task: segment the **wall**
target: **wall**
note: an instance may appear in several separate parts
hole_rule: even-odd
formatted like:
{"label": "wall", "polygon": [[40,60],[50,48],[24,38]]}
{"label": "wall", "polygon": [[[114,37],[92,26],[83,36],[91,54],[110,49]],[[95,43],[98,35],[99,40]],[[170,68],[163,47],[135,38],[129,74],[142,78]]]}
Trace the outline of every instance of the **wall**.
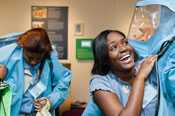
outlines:
{"label": "wall", "polygon": [[72,73],[73,71],[73,77],[71,85],[71,91],[70,98],[75,99],[73,100],[87,101],[89,97],[88,96],[88,86],[90,78],[90,72],[93,62],[91,61],[77,61],[75,57],[75,41],[77,37],[74,34],[74,28],[75,24],[80,22],[84,23],[84,36],[89,37],[94,37],[101,31],[105,29],[118,29],[123,31],[127,34],[134,6],[136,0],[1,0],[0,7],[1,20],[0,23],[0,35],[11,32],[22,32],[28,29],[30,29],[31,25],[31,5],[55,6],[69,6],[69,17],[68,40],[68,52],[69,50],[68,60],[62,61],[60,62],[66,62],[71,63]]}
{"label": "wall", "polygon": [[[114,0],[76,0],[71,2],[72,19],[72,23],[74,24],[79,22],[83,22],[84,23],[85,31],[85,36],[93,37],[93,38],[101,31],[105,29],[111,28],[115,28],[115,19],[112,17],[114,16],[113,12],[115,11],[115,7],[116,1]],[[88,87],[89,81],[91,76],[90,73],[92,66],[93,62],[91,61],[77,61],[75,58],[75,51],[72,51],[73,52],[72,56],[72,60],[73,64],[72,66],[74,75],[72,82],[72,96],[76,96],[76,100],[77,99],[81,101],[87,101],[88,99]],[[75,35],[74,37],[73,36],[74,40],[76,39]],[[74,42],[73,45],[74,45],[76,44]],[[75,46],[74,47],[73,49],[75,50]]]}
{"label": "wall", "polygon": [[115,14],[117,21],[116,25],[117,29],[118,29],[122,31],[127,35],[129,30],[130,22],[132,18],[136,2],[138,1],[136,0],[116,0],[118,1],[117,4],[117,8],[116,12],[117,10],[116,14],[115,12],[116,16]]}
{"label": "wall", "polygon": [[30,22],[28,21],[32,18],[29,17],[31,16],[29,10],[28,12],[29,6],[29,2],[26,0],[1,0],[0,3],[0,13],[1,17],[0,24],[0,33],[1,35],[9,32],[20,32],[25,30],[29,28],[30,26]]}

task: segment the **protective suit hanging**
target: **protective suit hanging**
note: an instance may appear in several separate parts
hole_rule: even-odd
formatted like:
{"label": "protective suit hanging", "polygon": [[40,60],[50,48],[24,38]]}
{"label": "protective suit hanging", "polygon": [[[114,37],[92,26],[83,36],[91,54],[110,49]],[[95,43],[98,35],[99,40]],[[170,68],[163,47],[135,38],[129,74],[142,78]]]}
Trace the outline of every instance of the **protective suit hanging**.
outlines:
{"label": "protective suit hanging", "polygon": [[[161,54],[160,58],[158,60],[157,65],[157,69],[151,73],[155,73],[158,75],[159,81],[160,92],[159,99],[158,116],[174,116],[175,114],[175,91],[174,93],[175,85],[175,41],[175,20],[174,22],[175,16],[175,5],[174,7],[175,1],[173,0],[141,0],[137,2],[136,7],[136,11],[139,10],[142,17],[140,18],[141,22],[141,23],[136,25],[134,29],[138,29],[138,33],[136,34],[132,34],[134,28],[134,22],[139,19],[137,13],[135,13],[135,15],[133,19],[129,33],[129,37],[136,35],[136,40],[130,40],[130,44],[132,44],[136,50],[138,54],[141,59],[149,55],[157,54]],[[139,37],[139,30],[140,32],[141,33]],[[144,35],[146,34],[147,36]]]}

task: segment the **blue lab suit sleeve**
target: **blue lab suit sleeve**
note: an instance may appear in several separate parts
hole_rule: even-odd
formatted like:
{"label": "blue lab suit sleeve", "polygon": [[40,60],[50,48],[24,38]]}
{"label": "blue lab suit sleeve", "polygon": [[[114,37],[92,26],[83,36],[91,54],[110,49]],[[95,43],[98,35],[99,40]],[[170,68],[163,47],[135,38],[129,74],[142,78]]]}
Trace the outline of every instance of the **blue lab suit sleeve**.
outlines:
{"label": "blue lab suit sleeve", "polygon": [[70,70],[66,68],[61,64],[59,63],[58,58],[57,51],[54,49],[51,54],[51,63],[52,67],[51,65],[52,77],[53,75],[52,80],[53,78],[52,82],[53,90],[52,92],[48,97],[51,102],[51,108],[55,109],[58,106],[67,98],[69,92],[69,88],[71,80],[71,75],[72,75]]}

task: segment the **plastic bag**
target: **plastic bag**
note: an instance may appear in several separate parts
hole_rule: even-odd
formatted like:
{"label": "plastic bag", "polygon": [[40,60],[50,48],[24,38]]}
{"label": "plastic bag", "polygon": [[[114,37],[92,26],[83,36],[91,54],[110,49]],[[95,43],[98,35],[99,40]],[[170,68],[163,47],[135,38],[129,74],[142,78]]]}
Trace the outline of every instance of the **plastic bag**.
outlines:
{"label": "plastic bag", "polygon": [[40,112],[37,112],[36,116],[51,116],[51,113],[49,112],[50,108],[50,103],[47,99],[47,102],[45,106],[44,105]]}
{"label": "plastic bag", "polygon": [[9,106],[11,106],[12,92],[9,86],[10,85],[4,84],[6,83],[2,84],[1,82],[0,91],[0,112],[1,116],[10,116],[11,107]]}

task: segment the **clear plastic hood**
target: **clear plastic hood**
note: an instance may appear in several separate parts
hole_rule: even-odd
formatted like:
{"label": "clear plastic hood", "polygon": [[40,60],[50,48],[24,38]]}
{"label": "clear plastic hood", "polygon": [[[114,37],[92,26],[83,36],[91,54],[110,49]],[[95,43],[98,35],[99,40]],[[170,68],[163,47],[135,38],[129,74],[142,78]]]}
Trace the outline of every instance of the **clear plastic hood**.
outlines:
{"label": "clear plastic hood", "polygon": [[136,7],[135,10],[131,23],[129,31],[128,38],[133,39],[135,39],[145,41],[147,40],[152,36],[159,25],[160,19],[160,5],[146,5],[148,6],[144,6]]}

